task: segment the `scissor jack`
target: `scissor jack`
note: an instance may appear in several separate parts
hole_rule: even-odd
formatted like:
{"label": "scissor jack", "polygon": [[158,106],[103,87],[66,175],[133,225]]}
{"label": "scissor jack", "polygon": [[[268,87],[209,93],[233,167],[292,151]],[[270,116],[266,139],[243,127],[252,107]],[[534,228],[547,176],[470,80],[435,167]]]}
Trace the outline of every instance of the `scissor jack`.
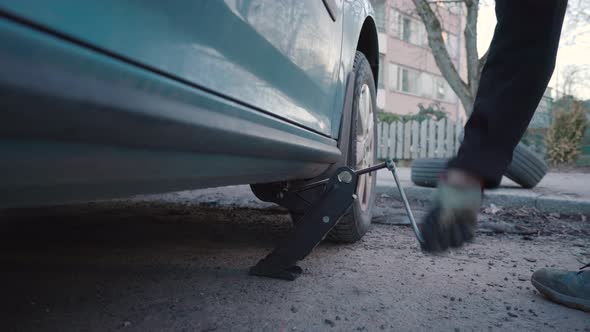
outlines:
{"label": "scissor jack", "polygon": [[304,259],[321,241],[351,207],[356,198],[357,181],[359,176],[385,168],[391,171],[404,204],[405,208],[418,241],[422,243],[423,239],[414,218],[406,196],[398,178],[395,163],[389,158],[387,161],[361,170],[353,170],[348,167],[341,167],[329,178],[288,190],[283,193],[288,200],[288,195],[295,195],[299,192],[320,186],[325,186],[324,190],[316,203],[308,208],[296,225],[294,231],[286,240],[282,242],[267,256],[250,269],[250,274],[254,275],[289,280],[294,280],[302,273],[302,269],[296,265],[297,261]]}

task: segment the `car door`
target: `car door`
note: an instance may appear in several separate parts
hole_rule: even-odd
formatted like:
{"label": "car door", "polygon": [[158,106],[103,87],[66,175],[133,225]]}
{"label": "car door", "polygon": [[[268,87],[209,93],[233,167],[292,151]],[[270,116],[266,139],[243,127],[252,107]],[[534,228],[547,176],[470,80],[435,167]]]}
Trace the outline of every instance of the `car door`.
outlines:
{"label": "car door", "polygon": [[342,0],[176,0],[172,1],[150,0],[102,0],[98,1],[62,0],[43,1],[33,0],[0,0],[0,11],[23,18],[47,30],[56,32],[106,53],[190,85],[203,89],[222,98],[244,104],[326,135],[330,135],[336,95],[338,68],[340,59]]}

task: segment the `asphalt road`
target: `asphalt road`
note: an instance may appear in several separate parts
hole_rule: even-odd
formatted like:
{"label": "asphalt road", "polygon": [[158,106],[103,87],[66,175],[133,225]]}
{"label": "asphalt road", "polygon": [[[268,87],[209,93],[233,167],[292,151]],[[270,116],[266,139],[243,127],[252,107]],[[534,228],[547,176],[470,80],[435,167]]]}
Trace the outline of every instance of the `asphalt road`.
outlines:
{"label": "asphalt road", "polygon": [[437,256],[422,254],[408,226],[390,224],[402,218],[400,207],[385,197],[380,198],[380,221],[361,242],[346,245],[323,243],[301,265],[305,272],[297,281],[291,282],[247,276],[247,269],[263,256],[292,229],[289,219],[283,210],[258,202],[242,187],[228,189],[140,198],[128,201],[94,203],[62,207],[0,211],[3,226],[0,235],[0,330],[9,331],[395,331],[590,331],[590,314],[556,305],[538,294],[529,283],[530,275],[537,268],[551,266],[573,269],[590,260],[590,240],[587,236],[588,222],[571,218],[558,225],[563,228],[573,227],[571,231],[533,236],[511,234],[481,233],[476,242],[466,248]]}

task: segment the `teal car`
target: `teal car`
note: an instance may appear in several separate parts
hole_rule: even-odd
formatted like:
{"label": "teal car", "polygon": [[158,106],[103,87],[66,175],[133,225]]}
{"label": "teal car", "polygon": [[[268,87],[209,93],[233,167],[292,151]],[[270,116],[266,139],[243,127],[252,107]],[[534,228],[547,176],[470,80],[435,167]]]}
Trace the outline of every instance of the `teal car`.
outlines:
{"label": "teal car", "polygon": [[[122,197],[131,195],[250,183],[257,197],[288,207],[296,220],[306,207],[280,201],[281,192],[293,186],[328,177],[339,166],[348,165],[355,169],[371,165],[376,159],[376,86],[379,64],[378,38],[371,5],[367,0],[186,0],[165,1],[0,0],[0,207],[22,207]],[[344,241],[357,241],[368,229],[375,197],[375,175],[363,175],[359,180],[356,200],[351,211],[333,230],[334,237]],[[301,193],[309,204],[318,196],[317,192]]]}

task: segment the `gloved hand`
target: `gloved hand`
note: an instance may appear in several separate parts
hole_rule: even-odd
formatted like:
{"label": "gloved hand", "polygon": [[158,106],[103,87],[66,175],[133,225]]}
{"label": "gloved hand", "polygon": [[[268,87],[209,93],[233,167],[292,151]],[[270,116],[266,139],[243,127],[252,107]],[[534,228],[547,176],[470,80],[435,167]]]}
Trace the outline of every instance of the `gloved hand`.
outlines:
{"label": "gloved hand", "polygon": [[477,224],[477,217],[482,201],[482,191],[480,186],[453,186],[441,180],[436,192],[433,203],[433,207],[426,216],[422,224],[419,225],[424,242],[420,245],[424,251],[435,252],[447,250],[450,247],[460,247],[466,242],[470,242],[474,237]]}

